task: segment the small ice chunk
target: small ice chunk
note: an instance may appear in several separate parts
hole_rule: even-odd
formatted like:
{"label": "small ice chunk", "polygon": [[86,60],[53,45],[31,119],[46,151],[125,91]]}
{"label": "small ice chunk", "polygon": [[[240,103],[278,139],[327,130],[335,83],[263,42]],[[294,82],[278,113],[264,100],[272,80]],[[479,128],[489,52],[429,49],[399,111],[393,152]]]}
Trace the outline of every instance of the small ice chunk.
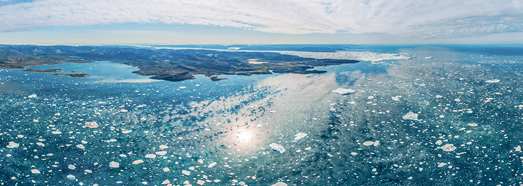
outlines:
{"label": "small ice chunk", "polygon": [[37,98],[37,95],[36,94],[32,94],[27,97],[29,98]]}
{"label": "small ice chunk", "polygon": [[67,178],[70,180],[75,180],[76,179],[74,175],[69,174],[68,176],[67,174]]}
{"label": "small ice chunk", "polygon": [[410,111],[405,115],[404,114],[403,119],[406,120],[410,120],[417,121],[418,119],[418,114],[411,111]]}
{"label": "small ice chunk", "polygon": [[119,165],[121,165],[117,162],[111,161],[109,165],[110,168],[119,168]]}
{"label": "small ice chunk", "polygon": [[170,169],[167,167],[166,167],[162,169],[164,172],[170,172]]}
{"label": "small ice chunk", "polygon": [[85,125],[86,126],[90,128],[97,128],[99,125],[98,126],[97,122],[86,122]]}
{"label": "small ice chunk", "polygon": [[440,148],[443,149],[445,151],[452,151],[456,150],[456,147],[452,144],[447,144],[442,147]]}
{"label": "small ice chunk", "polygon": [[189,176],[190,174],[190,172],[186,170],[182,170],[182,174]]}
{"label": "small ice chunk", "polygon": [[278,151],[281,153],[284,153],[285,151],[284,147],[282,145],[274,143],[272,143],[269,145],[273,150]]}
{"label": "small ice chunk", "polygon": [[374,142],[374,146],[379,146],[380,142],[379,140],[378,140]]}
{"label": "small ice chunk", "polygon": [[447,163],[440,163],[439,162],[438,167],[443,167],[447,165]]}
{"label": "small ice chunk", "polygon": [[129,111],[125,109],[122,109],[119,111],[124,113]]}
{"label": "small ice chunk", "polygon": [[521,146],[517,145],[519,146],[515,147],[515,151],[522,152],[521,150]]}
{"label": "small ice chunk", "polygon": [[44,147],[46,145],[40,142],[35,143],[39,146]]}
{"label": "small ice chunk", "polygon": [[498,79],[493,79],[491,80],[487,80],[484,82],[489,83],[498,83],[501,81]]}
{"label": "small ice chunk", "polygon": [[10,144],[7,145],[7,148],[15,148],[19,147],[19,144],[12,141],[8,143]]}
{"label": "small ice chunk", "polygon": [[351,152],[351,155],[355,156],[359,153],[354,152]]}
{"label": "small ice chunk", "polygon": [[372,141],[367,141],[362,144],[365,146],[370,146],[374,144],[374,142]]}
{"label": "small ice chunk", "polygon": [[37,169],[31,169],[31,173],[36,174],[40,174],[40,171]]}
{"label": "small ice chunk", "polygon": [[171,184],[169,180],[165,180],[160,184],[169,185]]}
{"label": "small ice chunk", "polygon": [[310,147],[306,147],[308,148],[303,149],[308,151],[312,149],[311,147]]}
{"label": "small ice chunk", "polygon": [[217,164],[216,162],[212,162],[212,163],[208,165],[208,168],[212,168],[213,167]]}
{"label": "small ice chunk", "polygon": [[442,98],[442,96],[440,95],[436,95],[436,98]]}
{"label": "small ice chunk", "polygon": [[296,134],[294,139],[293,142],[296,142],[303,138],[307,136],[307,134],[305,133],[299,133],[297,134]]}
{"label": "small ice chunk", "polygon": [[62,132],[57,130],[56,131],[52,131],[52,134],[59,135],[57,134],[62,134]]}
{"label": "small ice chunk", "polygon": [[167,151],[159,151],[154,153],[157,155],[162,156],[163,156],[167,154]]}
{"label": "small ice chunk", "polygon": [[79,145],[76,145],[76,147],[81,149],[85,149],[85,146],[81,144],[77,144]]}
{"label": "small ice chunk", "polygon": [[400,101],[400,98],[403,96],[394,96],[396,97],[391,97],[392,100],[396,101]]}
{"label": "small ice chunk", "polygon": [[469,123],[468,126],[478,126],[478,124],[476,123]]}
{"label": "small ice chunk", "polygon": [[159,148],[161,150],[163,150],[169,148],[168,146],[164,145],[160,145]]}
{"label": "small ice chunk", "polygon": [[135,165],[143,163],[144,161],[140,159],[133,161],[132,165],[133,164]]}
{"label": "small ice chunk", "polygon": [[72,170],[76,169],[75,165],[70,164],[69,166],[68,164],[68,168]]}
{"label": "small ice chunk", "polygon": [[351,94],[356,92],[356,90],[350,89],[338,88],[332,91],[333,92],[343,95],[346,95]]}
{"label": "small ice chunk", "polygon": [[287,186],[287,184],[282,182],[278,182],[272,185],[270,186]]}
{"label": "small ice chunk", "polygon": [[257,128],[261,128],[262,126],[262,124],[258,124],[257,127]]}
{"label": "small ice chunk", "polygon": [[147,158],[153,159],[157,157],[156,156],[155,154],[148,154],[144,157]]}
{"label": "small ice chunk", "polygon": [[437,145],[441,145],[443,143],[442,140],[438,140],[434,143]]}
{"label": "small ice chunk", "polygon": [[197,180],[197,184],[200,185],[201,185],[205,184],[205,181],[201,180]]}
{"label": "small ice chunk", "polygon": [[127,130],[123,129],[122,132],[124,134],[126,134],[132,132],[132,130]]}

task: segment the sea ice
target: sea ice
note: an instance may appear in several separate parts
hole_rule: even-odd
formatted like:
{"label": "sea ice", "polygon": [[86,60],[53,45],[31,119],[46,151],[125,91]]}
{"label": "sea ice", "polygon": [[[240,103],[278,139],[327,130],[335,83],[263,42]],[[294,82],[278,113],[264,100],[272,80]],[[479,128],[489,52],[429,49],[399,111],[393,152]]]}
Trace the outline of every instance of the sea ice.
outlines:
{"label": "sea ice", "polygon": [[143,163],[144,161],[140,159],[133,161],[132,165],[133,164],[135,165]]}
{"label": "sea ice", "polygon": [[15,148],[19,147],[19,144],[12,141],[8,143],[10,144],[7,145],[7,148]]}
{"label": "sea ice", "polygon": [[157,157],[156,156],[155,154],[148,154],[144,157],[147,158],[153,159]]}
{"label": "sea ice", "polygon": [[285,151],[284,147],[282,145],[274,143],[272,143],[269,145],[273,150],[278,151],[281,153],[284,153]]}
{"label": "sea ice", "polygon": [[167,151],[159,151],[154,153],[157,155],[162,156],[163,156],[167,154]]}
{"label": "sea ice", "polygon": [[287,184],[282,182],[278,182],[272,185],[270,186],[287,186]]}
{"label": "sea ice", "polygon": [[119,168],[119,163],[117,162],[111,161],[109,165],[110,168]]}
{"label": "sea ice", "polygon": [[36,94],[32,94],[27,97],[29,98],[37,98],[37,95]]}
{"label": "sea ice", "polygon": [[36,174],[40,174],[40,171],[37,169],[31,169],[31,173]]}
{"label": "sea ice", "polygon": [[307,134],[305,133],[299,133],[297,134],[296,134],[294,139],[293,142],[296,142],[303,138],[307,136]]}
{"label": "sea ice", "polygon": [[161,150],[163,150],[169,148],[168,146],[164,145],[160,145],[159,148]]}
{"label": "sea ice", "polygon": [[67,174],[67,178],[70,180],[75,180],[76,179],[74,175],[69,174],[68,176]]}
{"label": "sea ice", "polygon": [[374,144],[374,142],[372,141],[367,141],[362,144],[365,146],[370,146]]}
{"label": "sea ice", "polygon": [[406,120],[410,120],[417,121],[418,119],[418,114],[411,111],[410,111],[405,115],[404,114],[403,119]]}
{"label": "sea ice", "polygon": [[214,166],[218,163],[214,162],[210,164],[209,163],[208,168],[210,168],[214,167]]}
{"label": "sea ice", "polygon": [[484,82],[489,83],[498,83],[501,81],[498,79],[494,79],[492,80],[487,80]]}
{"label": "sea ice", "polygon": [[190,172],[186,170],[182,170],[182,174],[189,176],[190,174]]}
{"label": "sea ice", "polygon": [[356,92],[356,90],[350,89],[338,88],[332,91],[333,92],[343,95],[346,95],[351,94]]}
{"label": "sea ice", "polygon": [[86,126],[90,128],[97,128],[99,125],[98,126],[97,122],[86,122],[85,125]]}
{"label": "sea ice", "polygon": [[456,147],[452,144],[447,144],[442,147],[440,148],[443,149],[445,151],[452,151],[456,150]]}

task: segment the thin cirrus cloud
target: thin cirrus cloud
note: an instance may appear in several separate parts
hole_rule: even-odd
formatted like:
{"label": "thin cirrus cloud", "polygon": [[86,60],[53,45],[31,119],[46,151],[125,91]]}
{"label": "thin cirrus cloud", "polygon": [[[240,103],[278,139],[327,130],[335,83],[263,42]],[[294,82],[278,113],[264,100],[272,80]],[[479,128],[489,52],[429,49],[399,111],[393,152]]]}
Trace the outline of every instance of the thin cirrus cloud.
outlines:
{"label": "thin cirrus cloud", "polygon": [[381,33],[422,38],[443,38],[511,32],[521,32],[523,28],[523,0],[465,0],[461,1],[449,0],[351,0],[266,0],[262,1],[248,0],[180,0],[176,1],[166,0],[84,0],[80,1],[62,0],[39,0],[27,2],[20,2],[16,0],[0,0],[0,32],[15,31],[44,26],[66,26],[103,25],[125,23],[151,23],[207,25],[230,27],[273,33],[298,34],[321,33],[349,33],[353,34],[374,33]]}

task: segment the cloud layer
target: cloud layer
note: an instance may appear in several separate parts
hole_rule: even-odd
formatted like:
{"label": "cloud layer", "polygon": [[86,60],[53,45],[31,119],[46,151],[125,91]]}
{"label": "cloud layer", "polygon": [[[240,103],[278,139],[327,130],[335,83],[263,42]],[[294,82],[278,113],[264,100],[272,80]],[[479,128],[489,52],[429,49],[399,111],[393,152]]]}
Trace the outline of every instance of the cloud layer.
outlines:
{"label": "cloud layer", "polygon": [[21,3],[16,0],[0,0],[0,31],[15,31],[42,26],[62,26],[103,25],[119,23],[153,23],[209,25],[233,27],[275,33],[301,34],[316,33],[350,33],[354,34],[369,33],[381,33],[428,38],[439,38],[510,32],[521,32],[523,28],[523,1],[517,0],[466,0],[462,1],[448,0],[354,0],[350,1],[342,0],[266,0],[262,1],[246,0],[179,0],[175,1],[165,0],[84,0],[80,1],[62,0],[43,0]]}

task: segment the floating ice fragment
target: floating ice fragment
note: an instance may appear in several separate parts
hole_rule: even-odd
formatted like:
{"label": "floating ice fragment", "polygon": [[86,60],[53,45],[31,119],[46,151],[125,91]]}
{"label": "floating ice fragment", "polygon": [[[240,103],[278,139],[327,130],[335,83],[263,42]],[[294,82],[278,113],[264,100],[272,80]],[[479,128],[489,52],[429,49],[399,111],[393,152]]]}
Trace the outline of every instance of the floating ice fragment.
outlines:
{"label": "floating ice fragment", "polygon": [[428,59],[433,59],[433,57],[431,56],[429,56],[424,58]]}
{"label": "floating ice fragment", "polygon": [[35,143],[39,146],[44,147],[46,145],[40,142]]}
{"label": "floating ice fragment", "polygon": [[19,144],[12,141],[8,143],[10,144],[7,145],[7,148],[15,148],[19,147]]}
{"label": "floating ice fragment", "polygon": [[112,168],[119,168],[119,163],[117,162],[112,161],[109,163],[109,167]]}
{"label": "floating ice fragment", "polygon": [[442,144],[442,140],[438,140],[434,143],[437,145],[441,145]]}
{"label": "floating ice fragment", "polygon": [[205,183],[205,181],[199,180],[197,180],[197,184],[200,185],[206,184]]}
{"label": "floating ice fragment", "polygon": [[354,152],[351,152],[351,155],[355,156],[359,153]]}
{"label": "floating ice fragment", "polygon": [[305,133],[299,133],[297,134],[296,134],[294,139],[293,142],[296,142],[303,138],[307,136],[307,134]]}
{"label": "floating ice fragment", "polygon": [[273,150],[278,151],[281,153],[284,153],[285,151],[284,147],[282,145],[274,143],[272,143],[269,145]]}
{"label": "floating ice fragment", "polygon": [[440,95],[436,95],[436,98],[442,98],[442,96]]}
{"label": "floating ice fragment", "polygon": [[478,124],[476,123],[469,123],[468,126],[478,126]]}
{"label": "floating ice fragment", "polygon": [[133,164],[135,165],[143,163],[144,161],[140,159],[133,161],[132,165]]}
{"label": "floating ice fragment", "polygon": [[129,111],[125,109],[122,109],[119,111],[124,113]]}
{"label": "floating ice fragment", "polygon": [[447,163],[440,163],[439,162],[438,167],[443,167],[447,165]]}
{"label": "floating ice fragment", "polygon": [[213,167],[217,164],[216,162],[212,162],[212,163],[208,165],[208,168],[212,168]]}
{"label": "floating ice fragment", "polygon": [[166,180],[161,183],[161,184],[168,185],[166,184],[171,184],[169,180]]}
{"label": "floating ice fragment", "polygon": [[127,130],[123,129],[122,132],[124,134],[126,134],[132,132],[132,130]]}
{"label": "floating ice fragment", "polygon": [[522,152],[521,150],[521,146],[517,145],[519,146],[515,147],[515,151]]}
{"label": "floating ice fragment", "polygon": [[86,122],[85,125],[86,126],[90,128],[97,128],[99,125],[98,126],[97,122]]}
{"label": "floating ice fragment", "polygon": [[493,79],[491,80],[487,80],[484,82],[489,83],[498,83],[501,81],[498,79]]}
{"label": "floating ice fragment", "polygon": [[163,156],[167,154],[167,151],[159,151],[154,153],[157,155],[162,156]]}
{"label": "floating ice fragment", "polygon": [[396,97],[391,97],[392,100],[396,101],[400,101],[400,98],[403,96],[394,96]]}
{"label": "floating ice fragment", "polygon": [[29,98],[37,98],[37,95],[36,94],[32,94],[27,97]]}
{"label": "floating ice fragment", "polygon": [[182,174],[189,176],[190,174],[190,172],[186,170],[182,170]]}
{"label": "floating ice fragment", "polygon": [[67,166],[69,167],[68,168],[72,170],[73,170],[77,168],[73,165],[71,164]]}
{"label": "floating ice fragment", "polygon": [[287,186],[287,184],[282,182],[278,182],[272,185],[270,186]]}
{"label": "floating ice fragment", "polygon": [[148,154],[144,157],[147,158],[153,159],[157,157],[156,156],[155,154]]}
{"label": "floating ice fragment", "polygon": [[31,169],[31,173],[36,174],[40,174],[40,171],[37,169]]}
{"label": "floating ice fragment", "polygon": [[164,145],[160,145],[159,148],[161,150],[163,150],[169,148],[168,146]]}
{"label": "floating ice fragment", "polygon": [[362,144],[365,146],[370,146],[374,144],[374,142],[372,141],[367,141]]}
{"label": "floating ice fragment", "polygon": [[405,115],[404,114],[403,119],[406,120],[410,120],[417,121],[418,119],[418,114],[411,111],[410,111]]}
{"label": "floating ice fragment", "polygon": [[62,133],[63,132],[56,130],[58,131],[52,131],[52,135],[53,134],[57,135]]}
{"label": "floating ice fragment", "polygon": [[76,179],[74,175],[69,174],[68,176],[67,174],[67,178],[70,180],[75,180]]}
{"label": "floating ice fragment", "polygon": [[261,128],[262,126],[262,124],[258,124],[257,127],[257,128]]}
{"label": "floating ice fragment", "polygon": [[343,95],[346,95],[351,94],[356,92],[356,90],[350,89],[338,88],[332,91],[333,92]]}
{"label": "floating ice fragment", "polygon": [[167,167],[166,167],[162,169],[164,172],[170,172],[170,169]]}
{"label": "floating ice fragment", "polygon": [[452,144],[447,144],[442,147],[440,148],[443,149],[445,151],[452,151],[456,150],[456,147]]}
{"label": "floating ice fragment", "polygon": [[76,146],[76,147],[81,149],[85,149],[84,145],[80,144],[79,144],[77,145]]}
{"label": "floating ice fragment", "polygon": [[379,140],[378,140],[374,142],[374,146],[379,146],[380,142]]}
{"label": "floating ice fragment", "polygon": [[306,147],[308,148],[303,149],[308,151],[311,150],[311,147]]}

